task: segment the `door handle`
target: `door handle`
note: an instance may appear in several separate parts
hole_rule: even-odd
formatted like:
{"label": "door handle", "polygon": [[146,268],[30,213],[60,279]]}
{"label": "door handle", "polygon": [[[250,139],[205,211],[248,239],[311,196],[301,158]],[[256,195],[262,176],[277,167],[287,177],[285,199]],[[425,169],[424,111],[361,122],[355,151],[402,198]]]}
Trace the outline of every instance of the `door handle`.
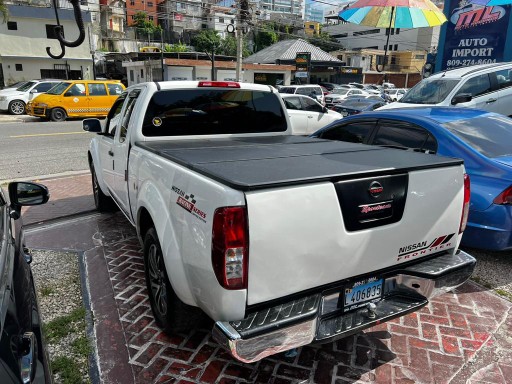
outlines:
{"label": "door handle", "polygon": [[114,153],[111,149],[110,151],[109,149],[108,154],[113,157],[114,155]]}
{"label": "door handle", "polygon": [[310,119],[314,117],[310,115],[308,115],[308,119],[309,117]]}
{"label": "door handle", "polygon": [[497,99],[490,99],[486,101],[487,104],[492,103],[497,101]]}

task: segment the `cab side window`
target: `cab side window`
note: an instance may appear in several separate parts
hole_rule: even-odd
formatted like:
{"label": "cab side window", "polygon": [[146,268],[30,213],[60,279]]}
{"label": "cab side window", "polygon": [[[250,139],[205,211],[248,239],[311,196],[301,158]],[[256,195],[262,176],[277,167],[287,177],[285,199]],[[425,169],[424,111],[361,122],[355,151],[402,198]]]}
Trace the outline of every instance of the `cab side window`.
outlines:
{"label": "cab side window", "polygon": [[307,98],[303,97],[305,98],[301,98],[302,103],[303,105],[303,109],[307,111],[315,112],[319,112],[319,113],[323,112],[323,110],[322,106],[318,104],[318,103],[311,99]]}
{"label": "cab side window", "polygon": [[107,94],[107,92],[104,84],[89,83],[88,86],[89,96],[106,96]]}
{"label": "cab side window", "polygon": [[50,89],[55,85],[58,83],[43,82],[35,86],[35,87],[32,89],[38,93],[46,92]]}
{"label": "cab side window", "polygon": [[420,127],[410,124],[401,123],[396,121],[380,121],[378,130],[371,144],[376,145],[381,145],[390,146],[408,149],[428,150],[429,153],[433,153],[437,152],[437,144],[428,131]]}
{"label": "cab side window", "polygon": [[75,84],[69,88],[64,95],[65,97],[78,96],[85,96],[85,88],[84,84]]}
{"label": "cab side window", "polygon": [[474,97],[488,93],[492,91],[490,79],[488,74],[482,74],[469,79],[466,82],[460,89],[457,94],[465,93],[469,93]]}
{"label": "cab side window", "polygon": [[106,131],[105,135],[107,136],[114,137],[116,131],[119,124],[120,116],[125,99],[123,98],[118,98],[112,107],[107,117],[106,127]]}
{"label": "cab side window", "polygon": [[123,91],[123,88],[118,84],[107,84],[108,90],[110,95],[112,96],[121,95]]}
{"label": "cab side window", "polygon": [[501,70],[496,72],[497,79],[499,88],[501,89],[508,88],[512,87],[512,69],[504,69],[506,70]]}
{"label": "cab side window", "polygon": [[299,97],[288,97],[283,99],[285,103],[286,108],[292,110],[302,110],[301,101],[300,103]]}
{"label": "cab side window", "polygon": [[375,121],[363,121],[365,122],[341,123],[324,132],[323,131],[319,137],[324,139],[331,140],[335,140],[356,143],[365,143],[367,139],[375,125]]}
{"label": "cab side window", "polygon": [[127,133],[131,116],[132,116],[133,110],[139,95],[140,95],[140,89],[136,89],[131,92],[128,96],[128,100],[126,102],[126,108],[122,117],[121,120],[120,142],[124,142],[126,138]]}

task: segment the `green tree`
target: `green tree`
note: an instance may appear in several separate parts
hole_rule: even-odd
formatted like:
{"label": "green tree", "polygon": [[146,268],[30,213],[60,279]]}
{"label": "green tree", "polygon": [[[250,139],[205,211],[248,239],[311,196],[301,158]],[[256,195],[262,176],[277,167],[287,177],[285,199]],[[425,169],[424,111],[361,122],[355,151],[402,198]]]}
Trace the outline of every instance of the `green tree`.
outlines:
{"label": "green tree", "polygon": [[261,50],[278,42],[278,35],[273,28],[273,26],[269,24],[270,25],[264,25],[262,29],[256,34],[255,39],[255,52]]}
{"label": "green tree", "polygon": [[323,50],[327,52],[337,50],[342,48],[342,46],[336,39],[331,37],[327,32],[321,32],[319,36],[308,37],[307,40],[310,44],[314,45]]}
{"label": "green tree", "polygon": [[[218,52],[220,54],[228,56],[236,56],[237,52],[237,38],[233,36],[229,36],[220,41],[220,46]],[[243,57],[246,57],[250,55],[250,52],[247,45],[247,41],[244,39],[243,43],[242,54]]]}
{"label": "green tree", "polygon": [[215,53],[219,52],[219,48],[221,43],[221,39],[216,30],[202,30],[201,32],[192,38],[192,44],[197,52],[206,52],[210,53],[214,49]]}
{"label": "green tree", "polygon": [[157,35],[161,37],[162,30],[161,26],[155,24],[147,19],[147,14],[141,11],[134,14],[134,24],[138,32],[143,34],[144,36],[148,37]]}
{"label": "green tree", "polygon": [[3,21],[4,23],[7,22],[8,18],[8,12],[7,7],[4,1],[5,0],[0,0],[0,13],[1,13],[3,17]]}
{"label": "green tree", "polygon": [[181,43],[175,44],[165,44],[164,48],[164,52],[187,52],[189,51],[188,47],[184,44],[180,42]]}

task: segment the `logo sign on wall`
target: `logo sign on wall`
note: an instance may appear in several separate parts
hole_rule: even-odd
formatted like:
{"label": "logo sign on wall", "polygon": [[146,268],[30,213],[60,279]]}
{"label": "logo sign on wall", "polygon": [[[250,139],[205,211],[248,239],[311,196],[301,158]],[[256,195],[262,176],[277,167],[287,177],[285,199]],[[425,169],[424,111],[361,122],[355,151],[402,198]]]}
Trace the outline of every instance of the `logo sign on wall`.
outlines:
{"label": "logo sign on wall", "polygon": [[297,52],[295,61],[296,67],[296,71],[305,72],[309,72],[310,66],[311,57],[311,53],[309,52]]}
{"label": "logo sign on wall", "polygon": [[510,6],[485,6],[491,0],[461,0],[451,2],[449,10],[445,44],[443,55],[442,69],[447,69],[478,64],[483,64],[499,62],[503,60],[506,33],[508,26]]}

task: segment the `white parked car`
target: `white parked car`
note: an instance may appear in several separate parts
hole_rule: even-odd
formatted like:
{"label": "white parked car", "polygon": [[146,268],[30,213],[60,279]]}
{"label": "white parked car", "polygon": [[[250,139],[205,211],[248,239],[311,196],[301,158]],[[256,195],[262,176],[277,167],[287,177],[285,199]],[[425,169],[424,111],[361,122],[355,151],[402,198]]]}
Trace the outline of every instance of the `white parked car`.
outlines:
{"label": "white parked car", "polygon": [[404,96],[407,91],[407,89],[401,88],[393,88],[391,89],[387,89],[386,92],[390,97],[392,100],[393,101],[399,101]]}
{"label": "white parked car", "polygon": [[324,104],[324,94],[322,89],[320,85],[312,84],[307,85],[294,85],[284,86],[279,88],[279,93],[284,94],[296,94],[308,96],[316,100],[322,104]]}
{"label": "white parked car", "polygon": [[342,118],[343,116],[339,113],[328,109],[313,99],[307,96],[295,94],[281,94],[285,104],[292,127],[292,134],[297,135],[308,135],[329,124]]}
{"label": "white parked car", "polygon": [[325,97],[325,104],[328,108],[350,96],[354,96],[364,97],[369,95],[369,93],[360,89],[356,88],[340,88],[335,90]]}
{"label": "white parked car", "polygon": [[475,108],[498,113],[508,116],[512,116],[512,62],[477,65],[453,69],[440,72],[422,80],[407,92],[399,101],[387,105],[379,109],[387,109],[411,107],[440,106],[448,107],[453,106]]}
{"label": "white parked car", "polygon": [[17,89],[0,91],[0,111],[7,111],[11,114],[20,115],[25,113],[25,107],[27,103],[38,95],[46,92],[54,86],[63,80],[34,80],[28,82]]}

